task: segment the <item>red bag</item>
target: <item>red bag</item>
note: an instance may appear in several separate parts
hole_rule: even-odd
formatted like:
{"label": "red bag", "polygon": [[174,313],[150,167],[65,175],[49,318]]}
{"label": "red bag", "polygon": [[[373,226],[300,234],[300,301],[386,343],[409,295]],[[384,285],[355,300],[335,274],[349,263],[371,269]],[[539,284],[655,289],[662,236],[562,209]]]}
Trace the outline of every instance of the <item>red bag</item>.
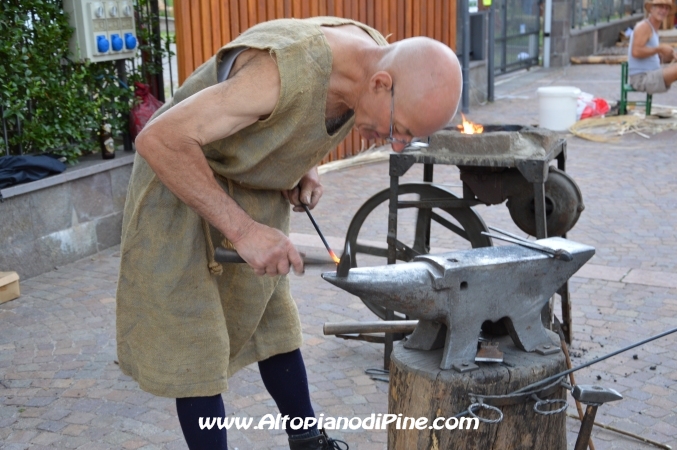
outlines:
{"label": "red bag", "polygon": [[604,99],[600,98],[593,98],[591,103],[585,107],[581,115],[580,120],[584,119],[594,117],[602,116],[607,113],[610,109],[609,105]]}
{"label": "red bag", "polygon": [[130,115],[130,133],[132,140],[135,139],[152,116],[163,104],[163,103],[153,96],[150,92],[150,87],[144,83],[135,82],[135,95],[140,101],[132,108]]}

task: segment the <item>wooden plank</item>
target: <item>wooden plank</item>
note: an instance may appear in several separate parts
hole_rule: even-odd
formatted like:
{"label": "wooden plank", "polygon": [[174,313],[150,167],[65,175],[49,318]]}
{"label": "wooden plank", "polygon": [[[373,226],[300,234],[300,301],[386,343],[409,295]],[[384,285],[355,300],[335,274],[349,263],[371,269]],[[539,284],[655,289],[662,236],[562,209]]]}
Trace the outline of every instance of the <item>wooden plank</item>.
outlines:
{"label": "wooden plank", "polygon": [[352,138],[351,134],[348,134],[348,135],[344,141],[345,145],[345,150],[346,154],[352,154]]}
{"label": "wooden plank", "polygon": [[628,55],[601,55],[597,56],[594,55],[590,56],[586,56],[570,57],[571,64],[620,64],[628,60]]}
{"label": "wooden plank", "polygon": [[351,132],[352,136],[352,141],[353,143],[351,156],[356,154],[359,153],[360,147],[360,137],[359,133],[354,131]]}
{"label": "wooden plank", "polygon": [[230,7],[227,1],[221,4],[220,12],[221,28],[220,26],[221,36],[221,46],[225,45],[231,41],[231,30]]}
{"label": "wooden plank", "polygon": [[398,40],[397,29],[397,4],[398,0],[389,0],[389,12],[390,20],[388,33],[391,35],[389,42],[392,43]]}
{"label": "wooden plank", "polygon": [[333,1],[334,5],[333,15],[337,17],[344,17],[343,14],[344,14],[343,3],[344,0],[337,0]]}
{"label": "wooden plank", "polygon": [[193,10],[191,14],[191,38],[193,54],[193,66],[191,72],[200,65],[204,61],[202,51],[202,37],[200,32],[201,16],[200,4],[199,1],[193,1]]}
{"label": "wooden plank", "polygon": [[448,21],[449,31],[448,43],[449,47],[456,51],[456,28],[457,14],[456,12],[457,8],[457,4],[456,0],[451,0],[449,3],[449,13],[447,21]]}
{"label": "wooden plank", "polygon": [[373,27],[383,33],[382,29],[383,13],[382,9],[381,0],[376,0],[374,3],[374,23]]}
{"label": "wooden plank", "polygon": [[[442,35],[441,42],[442,42],[449,46],[449,32],[450,25],[448,15],[449,17],[449,2],[444,1],[442,4],[442,11],[441,15],[442,25]],[[488,25],[492,27],[492,24]]]}
{"label": "wooden plank", "polygon": [[282,0],[275,0],[275,17],[279,19],[285,17],[284,12],[284,1]]}
{"label": "wooden plank", "polygon": [[249,27],[251,27],[259,23],[257,12],[257,0],[247,0],[248,17],[249,15],[248,20]]}
{"label": "wooden plank", "polygon": [[435,25],[434,38],[439,41],[443,40],[442,39],[442,2],[435,2]]}
{"label": "wooden plank", "polygon": [[435,0],[427,0],[427,17],[426,32],[425,36],[433,38],[434,36],[434,26],[435,18],[434,14],[435,14],[434,6]]}
{"label": "wooden plank", "polygon": [[375,28],[375,1],[373,0],[367,0],[366,11],[367,9],[366,23],[370,26]]}
{"label": "wooden plank", "polygon": [[210,15],[211,15],[211,5],[209,0],[200,0],[200,27],[199,31],[201,35],[202,51],[202,59],[200,64],[207,60],[212,54],[212,40],[211,35],[212,35]]}
{"label": "wooden plank", "polygon": [[359,13],[358,18],[357,20],[362,23],[367,23],[367,1],[363,0],[359,2]]}
{"label": "wooden plank", "polygon": [[268,18],[266,5],[267,1],[265,0],[258,0],[257,3],[257,23],[265,22],[266,21],[270,20],[270,18]]}
{"label": "wooden plank", "polygon": [[405,0],[397,0],[397,29],[396,40],[404,39],[405,35]]}
{"label": "wooden plank", "polygon": [[284,0],[284,17],[287,18],[292,18],[293,16],[293,9],[292,0]]}
{"label": "wooden plank", "polygon": [[193,61],[192,50],[190,20],[190,0],[176,0],[175,7],[175,20],[177,48],[177,61],[179,81],[180,86],[193,70],[192,59]]}
{"label": "wooden plank", "polygon": [[239,30],[241,34],[249,28],[249,21],[247,4],[247,0],[237,0],[239,8]]}
{"label": "wooden plank", "polygon": [[307,0],[305,3],[309,4],[310,9],[309,16],[306,17],[316,17],[320,15],[319,12],[319,4],[320,0]]}
{"label": "wooden plank", "polygon": [[222,46],[221,31],[221,3],[217,0],[210,0],[210,16],[211,38],[212,55]]}
{"label": "wooden plank", "polygon": [[231,25],[230,24],[231,32],[231,39],[235,39],[241,34],[240,23],[239,4],[237,0],[233,0],[228,2],[230,7]]}
{"label": "wooden plank", "polygon": [[300,0],[293,0],[292,3],[292,17],[295,18],[302,18],[302,4],[301,6],[302,1]]}
{"label": "wooden plank", "polygon": [[326,0],[319,0],[319,15],[322,16],[327,16],[329,10],[328,5]]}
{"label": "wooden plank", "polygon": [[301,2],[301,18],[306,18],[310,17],[310,0],[305,0]]}
{"label": "wooden plank", "polygon": [[420,36],[421,30],[421,0],[414,0],[412,6],[412,36]]}
{"label": "wooden plank", "polygon": [[408,38],[412,37],[413,29],[413,25],[412,21],[413,17],[413,0],[405,0],[405,33],[403,37]]}
{"label": "wooden plank", "polygon": [[266,20],[274,20],[276,17],[275,10],[276,4],[274,0],[262,0],[266,7],[266,12],[265,14]]}

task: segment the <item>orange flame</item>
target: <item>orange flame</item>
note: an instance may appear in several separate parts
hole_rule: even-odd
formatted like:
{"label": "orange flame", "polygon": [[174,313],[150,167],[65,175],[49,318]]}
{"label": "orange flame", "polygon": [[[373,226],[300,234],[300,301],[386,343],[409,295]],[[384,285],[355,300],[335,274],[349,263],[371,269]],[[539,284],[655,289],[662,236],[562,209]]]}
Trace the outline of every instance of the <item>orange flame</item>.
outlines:
{"label": "orange flame", "polygon": [[462,133],[465,134],[478,134],[483,132],[483,126],[479,124],[476,124],[466,119],[466,118],[461,112],[462,118],[462,124],[457,125],[457,129]]}
{"label": "orange flame", "polygon": [[329,250],[329,253],[333,261],[338,265],[340,261],[340,258],[332,251],[334,250]]}

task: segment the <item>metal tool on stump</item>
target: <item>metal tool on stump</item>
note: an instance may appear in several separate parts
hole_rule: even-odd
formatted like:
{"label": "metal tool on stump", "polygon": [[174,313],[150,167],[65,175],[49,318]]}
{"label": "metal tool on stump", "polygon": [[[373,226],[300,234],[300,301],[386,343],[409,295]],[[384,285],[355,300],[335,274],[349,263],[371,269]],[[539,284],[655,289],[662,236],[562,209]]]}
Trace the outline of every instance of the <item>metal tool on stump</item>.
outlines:
{"label": "metal tool on stump", "polygon": [[586,410],[584,418],[583,418],[574,450],[586,450],[590,439],[596,413],[598,407],[607,402],[621,400],[623,397],[616,390],[593,385],[576,385],[572,391],[572,396],[578,401],[586,405]]}

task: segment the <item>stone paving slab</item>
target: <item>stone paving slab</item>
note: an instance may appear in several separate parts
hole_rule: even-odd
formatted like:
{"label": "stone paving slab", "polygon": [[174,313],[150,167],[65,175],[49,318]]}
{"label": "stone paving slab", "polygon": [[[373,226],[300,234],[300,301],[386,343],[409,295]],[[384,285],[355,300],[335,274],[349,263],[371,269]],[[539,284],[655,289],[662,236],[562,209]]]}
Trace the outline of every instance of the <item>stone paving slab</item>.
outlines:
{"label": "stone paving slab", "polygon": [[[119,261],[115,248],[20,283],[23,296],[0,306],[0,449],[76,448],[81,449],[185,449],[172,399],[159,398],[140,391],[135,382],[121,374],[115,362],[114,300]],[[677,239],[675,132],[666,132],[646,140],[638,136],[626,136],[617,144],[600,144],[569,137],[567,170],[582,188],[586,209],[569,238],[596,246],[596,257],[571,280],[575,340],[570,350],[576,365],[677,325],[677,258],[675,254]],[[333,266],[309,266],[304,276],[290,278],[303,323],[305,357],[314,406],[319,415],[352,417],[387,412],[387,384],[367,377],[364,370],[382,366],[382,346],[322,336],[322,323],[329,321],[375,320],[375,316],[358,299],[320,280],[319,274]],[[674,335],[622,354],[576,373],[576,382],[612,387],[623,394],[624,400],[600,407],[597,420],[669,445],[677,446],[677,339]],[[539,116],[535,88],[550,85],[573,85],[606,99],[618,94],[619,66],[577,66],[553,71],[539,70],[499,79],[496,103],[472,110],[470,118],[486,123],[535,124]],[[313,214],[333,247],[339,251],[349,223],[358,208],[373,194],[389,186],[386,162],[326,173],[323,177],[326,195]],[[229,392],[223,394],[228,415],[258,418],[267,413],[278,413],[264,387],[254,364],[233,376]],[[230,430],[230,448],[287,448],[284,431]],[[292,215],[293,240],[318,259],[325,253],[305,213]],[[386,431],[347,430],[331,434],[350,443],[352,449],[386,449]],[[597,450],[646,449],[655,448],[608,431],[595,429],[593,436]],[[504,205],[475,208],[487,224],[518,233]],[[385,205],[359,234],[369,241],[384,242],[386,225]],[[460,194],[458,171],[454,166],[435,166],[435,181]],[[464,243],[435,227],[432,242],[433,248],[463,248]],[[413,235],[412,215],[400,215],[402,238]],[[569,449],[574,446],[578,425],[574,419],[567,419]],[[655,95],[655,104],[677,104],[677,93]],[[422,181],[422,167],[416,164],[402,181]],[[384,262],[374,258],[363,263]]]}

